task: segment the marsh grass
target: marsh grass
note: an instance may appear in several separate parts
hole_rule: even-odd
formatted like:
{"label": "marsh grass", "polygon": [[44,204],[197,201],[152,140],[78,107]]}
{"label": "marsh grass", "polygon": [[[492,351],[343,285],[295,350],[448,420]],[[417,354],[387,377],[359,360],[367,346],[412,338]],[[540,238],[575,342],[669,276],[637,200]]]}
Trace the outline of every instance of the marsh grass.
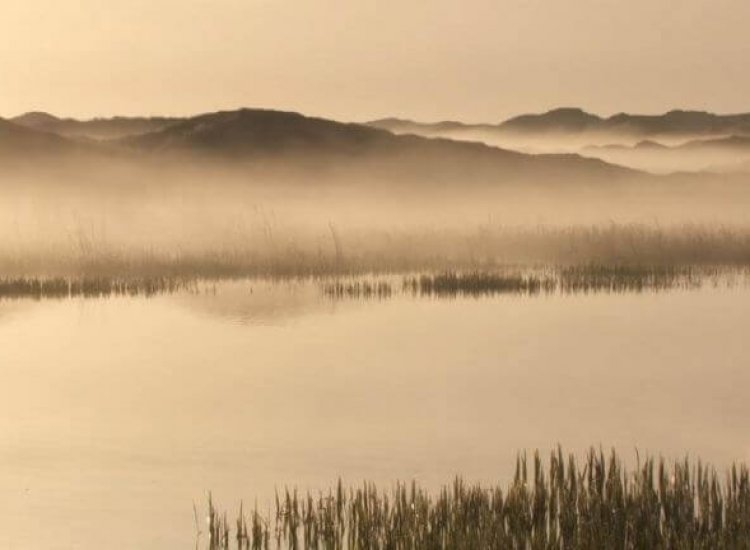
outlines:
{"label": "marsh grass", "polygon": [[585,265],[539,268],[510,268],[482,271],[447,271],[414,275],[315,276],[279,275],[274,277],[225,275],[210,278],[180,276],[126,277],[24,277],[0,278],[0,299],[28,299],[97,298],[115,296],[140,296],[145,297],[182,292],[216,291],[217,285],[229,281],[297,282],[304,284],[316,283],[325,297],[335,300],[347,299],[362,300],[391,298],[400,295],[445,298],[465,296],[479,297],[503,294],[525,295],[595,293],[654,292],[678,289],[697,289],[709,284],[714,287],[727,287],[749,283],[750,273],[747,268],[735,266],[674,266],[598,265]]}
{"label": "marsh grass", "polygon": [[570,266],[560,269],[557,276],[559,290],[564,293],[597,292],[636,292],[700,288],[706,280],[718,281],[723,277],[725,282],[730,285],[733,280],[730,275],[740,274],[742,270],[702,266],[666,266],[658,265],[652,266],[630,265],[585,265],[583,266]]}
{"label": "marsh grass", "polygon": [[192,240],[178,240],[154,243],[144,239],[122,242],[101,235],[51,238],[44,242],[20,237],[0,241],[0,273],[8,277],[97,277],[119,278],[334,277],[360,276],[370,274],[437,272],[487,272],[514,266],[578,266],[582,265],[623,266],[721,266],[750,267],[750,227],[734,227],[695,225],[660,226],[655,224],[612,224],[586,226],[526,226],[518,227],[488,224],[454,228],[415,227],[409,229],[347,228],[329,224],[324,227],[306,228],[264,226],[262,231],[238,231]]}
{"label": "marsh grass", "polygon": [[263,516],[257,509],[247,515],[241,505],[234,530],[209,496],[208,538],[202,545],[212,550],[235,548],[242,550],[275,548],[282,549],[598,549],[613,548],[634,549],[750,549],[750,479],[746,465],[732,466],[723,478],[701,462],[680,461],[672,464],[648,458],[629,472],[614,451],[608,456],[592,449],[580,464],[572,454],[566,458],[558,448],[545,465],[537,452],[529,461],[524,454],[517,458],[514,478],[507,487],[471,485],[459,479],[433,494],[415,484],[398,484],[388,492],[368,483],[346,489],[341,482],[325,493],[303,495],[288,489],[277,495],[273,512]]}
{"label": "marsh grass", "polygon": [[408,293],[415,295],[444,297],[461,296],[481,296],[497,294],[517,294],[528,295],[543,292],[551,293],[557,289],[557,280],[551,276],[508,274],[485,272],[447,272],[432,275],[426,274],[415,277],[405,277],[401,288]]}
{"label": "marsh grass", "polygon": [[[399,290],[407,295],[446,298],[465,296],[478,297],[507,294],[520,295],[598,293],[657,292],[678,289],[688,290],[701,288],[707,284],[716,287],[730,287],[748,283],[748,270],[738,267],[678,266],[598,265],[592,264],[539,269],[484,271],[450,271],[412,276],[403,276]],[[360,291],[356,283],[327,284],[324,289],[324,294],[338,298],[368,298],[369,294]],[[374,280],[367,283],[367,288],[374,288],[393,284],[387,280]],[[381,292],[377,297],[389,297],[397,291],[391,287],[387,292]],[[340,287],[342,291],[332,291]]]}
{"label": "marsh grass", "polygon": [[353,299],[367,299],[376,298],[381,299],[390,298],[393,294],[393,286],[388,280],[365,280],[353,280],[345,281],[339,280],[324,282],[321,287],[323,294],[331,298],[338,299],[346,298]]}
{"label": "marsh grass", "polygon": [[187,290],[195,287],[195,282],[186,279],[161,277],[157,278],[110,278],[104,277],[75,279],[63,278],[20,278],[0,279],[0,299],[58,299],[79,297],[90,298],[98,298],[116,296],[143,296],[147,297]]}

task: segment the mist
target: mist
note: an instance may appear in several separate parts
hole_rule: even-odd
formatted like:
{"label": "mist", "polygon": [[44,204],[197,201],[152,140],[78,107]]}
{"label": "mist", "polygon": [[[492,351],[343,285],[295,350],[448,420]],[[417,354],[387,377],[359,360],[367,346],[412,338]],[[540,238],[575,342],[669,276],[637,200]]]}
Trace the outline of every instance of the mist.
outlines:
{"label": "mist", "polygon": [[[18,170],[4,177],[0,196],[0,264],[4,273],[24,276],[145,274],[214,276],[335,274],[344,272],[397,271],[455,267],[472,268],[522,263],[621,262],[648,263],[720,260],[731,264],[744,260],[748,252],[737,243],[744,243],[750,227],[750,193],[742,177],[689,176],[658,179],[646,174],[634,174],[623,180],[577,183],[574,177],[533,181],[442,180],[431,187],[425,178],[388,178],[376,169],[338,166],[334,169],[277,169],[270,160],[259,169],[246,167],[222,168],[182,156],[180,161],[152,166],[113,161],[105,166],[76,162],[54,170]],[[661,239],[662,254],[647,249],[646,242]],[[688,253],[686,243],[692,239],[699,249]]]}

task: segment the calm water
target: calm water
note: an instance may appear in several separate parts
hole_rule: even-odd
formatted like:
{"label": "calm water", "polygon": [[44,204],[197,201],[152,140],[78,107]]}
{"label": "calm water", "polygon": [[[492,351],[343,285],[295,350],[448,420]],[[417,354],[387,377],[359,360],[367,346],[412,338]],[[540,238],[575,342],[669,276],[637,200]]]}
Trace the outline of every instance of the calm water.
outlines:
{"label": "calm water", "polygon": [[750,460],[750,368],[747,334],[750,323],[750,290],[744,288],[635,294],[608,294],[439,300],[399,297],[384,301],[334,302],[322,296],[316,286],[303,284],[273,285],[238,283],[219,286],[215,294],[159,296],[155,298],[0,302],[0,547],[11,549],[185,548],[193,545],[193,501],[201,505],[209,488],[223,505],[235,510],[241,498],[265,506],[275,487],[326,488],[341,476],[345,481],[415,479],[434,488],[458,475],[485,482],[508,480],[517,450],[562,444],[566,450],[580,452],[592,444],[618,448],[625,457],[634,457],[634,447],[667,456],[698,455],[722,468],[733,460]]}

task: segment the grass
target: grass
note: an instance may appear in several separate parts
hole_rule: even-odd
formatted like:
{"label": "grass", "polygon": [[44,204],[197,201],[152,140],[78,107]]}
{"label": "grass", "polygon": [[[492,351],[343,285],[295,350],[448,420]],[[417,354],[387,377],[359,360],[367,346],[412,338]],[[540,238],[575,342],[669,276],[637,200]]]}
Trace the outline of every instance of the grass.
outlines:
{"label": "grass", "polygon": [[354,299],[364,299],[377,298],[382,299],[391,297],[393,294],[393,287],[390,282],[383,280],[370,281],[371,280],[358,280],[344,281],[338,280],[323,283],[322,287],[322,291],[325,296],[337,299],[347,298]]}
{"label": "grass", "polygon": [[[461,296],[479,297],[500,294],[533,295],[561,293],[565,294],[599,292],[641,292],[701,288],[707,281],[716,286],[730,286],[740,281],[748,282],[748,272],[746,268],[695,266],[578,265],[539,269],[510,269],[487,271],[449,271],[402,276],[388,275],[353,276],[346,278],[323,276],[277,276],[270,279],[281,281],[289,279],[318,282],[323,295],[332,299],[388,299],[400,293],[411,296],[446,298]],[[178,276],[146,277],[19,277],[0,279],[0,299],[39,299],[80,297],[95,298],[114,296],[151,296],[186,291],[199,291],[201,282],[215,282],[238,279],[230,275],[211,278]]]}
{"label": "grass", "polygon": [[750,267],[750,227],[685,225],[661,227],[654,224],[611,224],[567,227],[481,225],[461,229],[415,228],[389,231],[384,229],[341,229],[330,226],[316,229],[268,228],[263,232],[242,232],[225,237],[208,234],[203,239],[158,243],[137,240],[122,242],[101,237],[72,238],[61,236],[59,243],[51,237],[49,242],[25,241],[22,237],[0,241],[0,274],[10,277],[156,278],[161,277],[212,278],[235,277],[303,277],[352,276],[373,273],[406,273],[456,271],[492,271],[510,266],[566,266],[597,265],[678,267],[688,265]]}
{"label": "grass", "polygon": [[[696,289],[708,282],[715,286],[730,286],[740,281],[747,281],[747,271],[736,267],[727,268],[700,266],[693,266],[580,265],[541,269],[486,271],[451,271],[402,277],[401,291],[407,295],[446,298],[462,296],[478,297],[505,294],[519,295],[636,292],[655,292],[676,289]],[[342,282],[326,283],[323,288],[324,294],[336,298],[350,298],[389,297],[397,292],[390,281],[374,279],[368,282]]]}
{"label": "grass", "polygon": [[103,277],[74,279],[58,277],[50,278],[20,278],[0,279],[0,299],[54,299],[80,297],[91,298],[97,298],[115,296],[152,296],[159,294],[171,293],[192,288],[193,282],[183,279],[162,277],[158,278],[111,278]]}
{"label": "grass", "polygon": [[[699,288],[707,278],[716,280],[723,275],[729,275],[730,271],[714,267],[670,266],[664,266],[616,265],[612,266],[600,265],[586,265],[561,268],[558,276],[559,290],[565,293],[594,292],[598,291],[613,292],[636,292],[668,290],[678,288]],[[731,270],[732,274],[742,270]]]}
{"label": "grass", "polygon": [[412,294],[443,297],[462,295],[479,296],[497,294],[536,294],[543,291],[550,292],[556,288],[556,282],[554,278],[531,275],[505,275],[496,273],[480,272],[459,273],[453,272],[447,272],[434,275],[422,275],[418,277],[405,278],[402,287]]}
{"label": "grass", "polygon": [[470,485],[458,479],[434,495],[414,484],[398,484],[388,492],[367,483],[359,487],[345,488],[341,482],[323,495],[302,494],[290,489],[277,496],[273,514],[263,515],[256,509],[248,514],[241,508],[232,526],[209,496],[207,538],[202,544],[211,550],[235,548],[241,550],[275,548],[284,549],[556,549],[743,549],[750,548],[750,479],[746,465],[733,466],[722,479],[708,466],[686,460],[670,464],[648,458],[629,472],[614,451],[608,456],[592,449],[581,463],[557,449],[545,465],[537,452],[529,463],[525,455],[517,457],[515,476],[507,487]]}

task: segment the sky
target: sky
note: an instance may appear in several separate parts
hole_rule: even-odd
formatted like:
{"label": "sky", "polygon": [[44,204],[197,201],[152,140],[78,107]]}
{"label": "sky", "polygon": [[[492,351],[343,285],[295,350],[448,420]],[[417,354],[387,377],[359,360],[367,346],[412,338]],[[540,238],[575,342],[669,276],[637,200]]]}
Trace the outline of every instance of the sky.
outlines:
{"label": "sky", "polygon": [[496,122],[522,112],[539,112],[561,106],[579,106],[602,115],[624,112],[656,113],[678,108],[733,112],[750,111],[750,40],[747,33],[750,10],[749,0],[133,0],[1,0],[0,5],[0,116],[9,117],[32,109],[78,117],[145,114],[185,115],[244,106],[290,110],[342,120],[361,121],[393,115],[427,121],[451,119],[473,122]]}

